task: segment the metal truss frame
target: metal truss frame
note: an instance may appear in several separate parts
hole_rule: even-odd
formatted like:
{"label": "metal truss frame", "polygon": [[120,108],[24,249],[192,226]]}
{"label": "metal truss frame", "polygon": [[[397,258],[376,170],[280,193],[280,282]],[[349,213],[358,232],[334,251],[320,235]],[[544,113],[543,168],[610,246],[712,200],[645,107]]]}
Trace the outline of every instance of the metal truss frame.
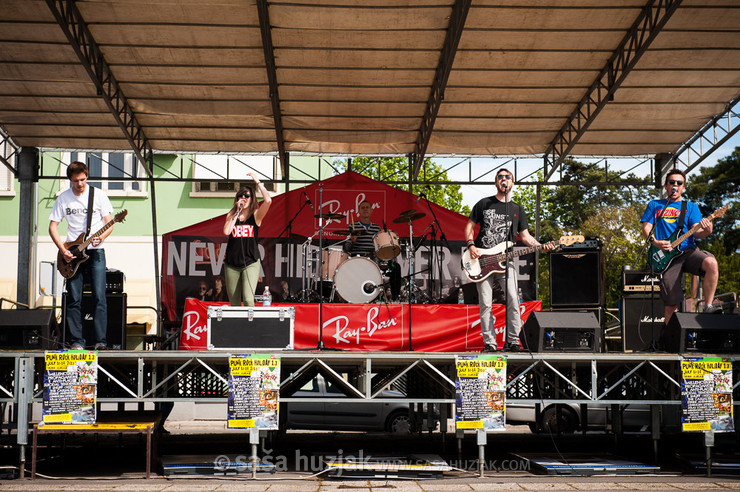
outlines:
{"label": "metal truss frame", "polygon": [[472,0],[456,0],[451,13],[449,26],[441,52],[433,83],[421,123],[414,150],[410,157],[409,176],[409,182],[416,179],[420,171],[433,130],[437,115],[441,106],[450,73]]}
{"label": "metal truss frame", "polygon": [[567,121],[554,138],[544,156],[544,176],[547,181],[568,156],[570,152],[606,105],[614,99],[614,94],[681,3],[681,0],[649,0],[636,20]]}
{"label": "metal truss frame", "polygon": [[[390,352],[315,352],[285,351],[270,354],[281,358],[281,402],[318,402],[352,404],[373,401],[383,403],[436,404],[445,405],[455,403],[455,362],[457,357],[477,354]],[[507,402],[523,404],[644,405],[680,405],[680,365],[682,357],[676,354],[513,353],[507,355]],[[212,351],[114,352],[98,353],[99,372],[98,401],[103,403],[226,402],[229,353]],[[27,404],[41,401],[43,389],[44,352],[2,352],[0,356],[0,368],[6,376],[0,382],[0,402],[17,405],[18,444],[24,445],[30,417]],[[341,387],[346,395],[340,398],[293,398],[294,392],[319,373]],[[380,397],[381,390],[391,385],[404,388],[405,397],[397,398]],[[740,374],[739,355],[727,356],[733,363],[735,372]],[[733,392],[740,393],[740,381],[734,381]]]}
{"label": "metal truss frame", "polygon": [[726,111],[714,117],[676,151],[672,159],[673,162],[683,167],[684,172],[688,173],[698,166],[707,157],[737,133],[740,129],[740,93],[726,105]]}
{"label": "metal truss frame", "polygon": [[15,176],[18,172],[17,165],[14,166],[11,161],[15,160],[20,151],[20,148],[9,134],[0,125],[0,162],[7,167],[10,172]]}

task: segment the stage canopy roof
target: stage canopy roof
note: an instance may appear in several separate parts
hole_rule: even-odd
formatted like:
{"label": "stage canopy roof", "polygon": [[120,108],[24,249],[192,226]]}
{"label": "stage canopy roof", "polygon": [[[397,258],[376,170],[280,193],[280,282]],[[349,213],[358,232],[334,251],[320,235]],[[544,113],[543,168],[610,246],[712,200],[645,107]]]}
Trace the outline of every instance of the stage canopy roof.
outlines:
{"label": "stage canopy roof", "polygon": [[299,152],[360,155],[381,154],[423,155],[530,155],[627,156],[672,153],[737,99],[740,89],[740,3],[736,0],[457,0],[256,0],[0,0],[0,126],[21,146],[59,148],[187,152]]}

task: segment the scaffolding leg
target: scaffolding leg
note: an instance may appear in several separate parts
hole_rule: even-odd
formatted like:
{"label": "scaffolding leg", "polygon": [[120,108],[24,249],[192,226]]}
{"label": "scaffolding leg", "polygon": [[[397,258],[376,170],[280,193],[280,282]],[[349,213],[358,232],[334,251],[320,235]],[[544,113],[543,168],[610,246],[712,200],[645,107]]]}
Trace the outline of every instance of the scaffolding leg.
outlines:
{"label": "scaffolding leg", "polygon": [[706,463],[707,471],[707,478],[712,476],[711,464],[712,466],[712,455],[711,450],[715,443],[715,436],[713,431],[708,431],[704,433]]}
{"label": "scaffolding leg", "polygon": [[484,429],[478,429],[477,432],[478,456],[479,472],[479,478],[484,478],[485,474],[485,448],[487,441],[487,435]]}

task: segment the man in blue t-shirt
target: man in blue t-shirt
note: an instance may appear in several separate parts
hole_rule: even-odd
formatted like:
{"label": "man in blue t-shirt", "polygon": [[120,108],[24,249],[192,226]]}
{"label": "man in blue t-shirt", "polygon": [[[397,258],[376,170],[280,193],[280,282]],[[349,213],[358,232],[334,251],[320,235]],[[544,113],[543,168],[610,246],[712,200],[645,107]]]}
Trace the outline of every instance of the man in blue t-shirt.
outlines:
{"label": "man in blue t-shirt", "polygon": [[[687,272],[704,276],[703,285],[706,313],[721,313],[721,305],[713,305],[714,296],[718,280],[718,267],[716,259],[711,253],[699,249],[695,243],[695,239],[703,239],[711,234],[713,225],[710,219],[703,218],[696,204],[687,201],[683,227],[678,236],[686,232],[699,222],[701,227],[679,245],[679,249],[685,252],[674,259],[662,274],[660,294],[665,306],[665,325],[684,298],[683,274]],[[647,206],[641,219],[643,236],[647,239],[652,233],[653,237],[651,243],[654,247],[667,252],[671,251],[671,236],[679,226],[683,198],[682,194],[686,185],[686,178],[684,173],[676,168],[668,172],[665,184],[668,199],[652,200]],[[667,208],[659,220],[658,218],[668,202]]]}

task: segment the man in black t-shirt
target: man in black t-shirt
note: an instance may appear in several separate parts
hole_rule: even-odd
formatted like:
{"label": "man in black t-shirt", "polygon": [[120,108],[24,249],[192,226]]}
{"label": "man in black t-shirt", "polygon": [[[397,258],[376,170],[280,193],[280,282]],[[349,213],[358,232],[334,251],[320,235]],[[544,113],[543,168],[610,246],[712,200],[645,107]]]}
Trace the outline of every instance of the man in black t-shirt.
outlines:
{"label": "man in black t-shirt", "polygon": [[[486,250],[508,241],[515,242],[518,234],[522,242],[528,246],[540,246],[539,242],[529,233],[526,213],[520,205],[511,201],[511,193],[513,186],[513,174],[503,167],[496,175],[496,195],[481,199],[474,207],[465,228],[465,235],[471,258],[475,259],[486,253]],[[479,296],[481,326],[484,343],[484,351],[490,352],[505,349],[513,351],[520,351],[519,334],[522,326],[518,293],[518,275],[513,261],[508,261],[508,286],[505,273],[494,273],[476,284]],[[507,318],[506,341],[504,347],[499,347],[496,340],[494,325],[495,319],[492,313],[492,304],[494,300],[507,305],[506,314]],[[477,237],[473,239],[475,227],[479,224],[480,228]],[[547,251],[552,250],[552,245],[546,245],[542,250]]]}

